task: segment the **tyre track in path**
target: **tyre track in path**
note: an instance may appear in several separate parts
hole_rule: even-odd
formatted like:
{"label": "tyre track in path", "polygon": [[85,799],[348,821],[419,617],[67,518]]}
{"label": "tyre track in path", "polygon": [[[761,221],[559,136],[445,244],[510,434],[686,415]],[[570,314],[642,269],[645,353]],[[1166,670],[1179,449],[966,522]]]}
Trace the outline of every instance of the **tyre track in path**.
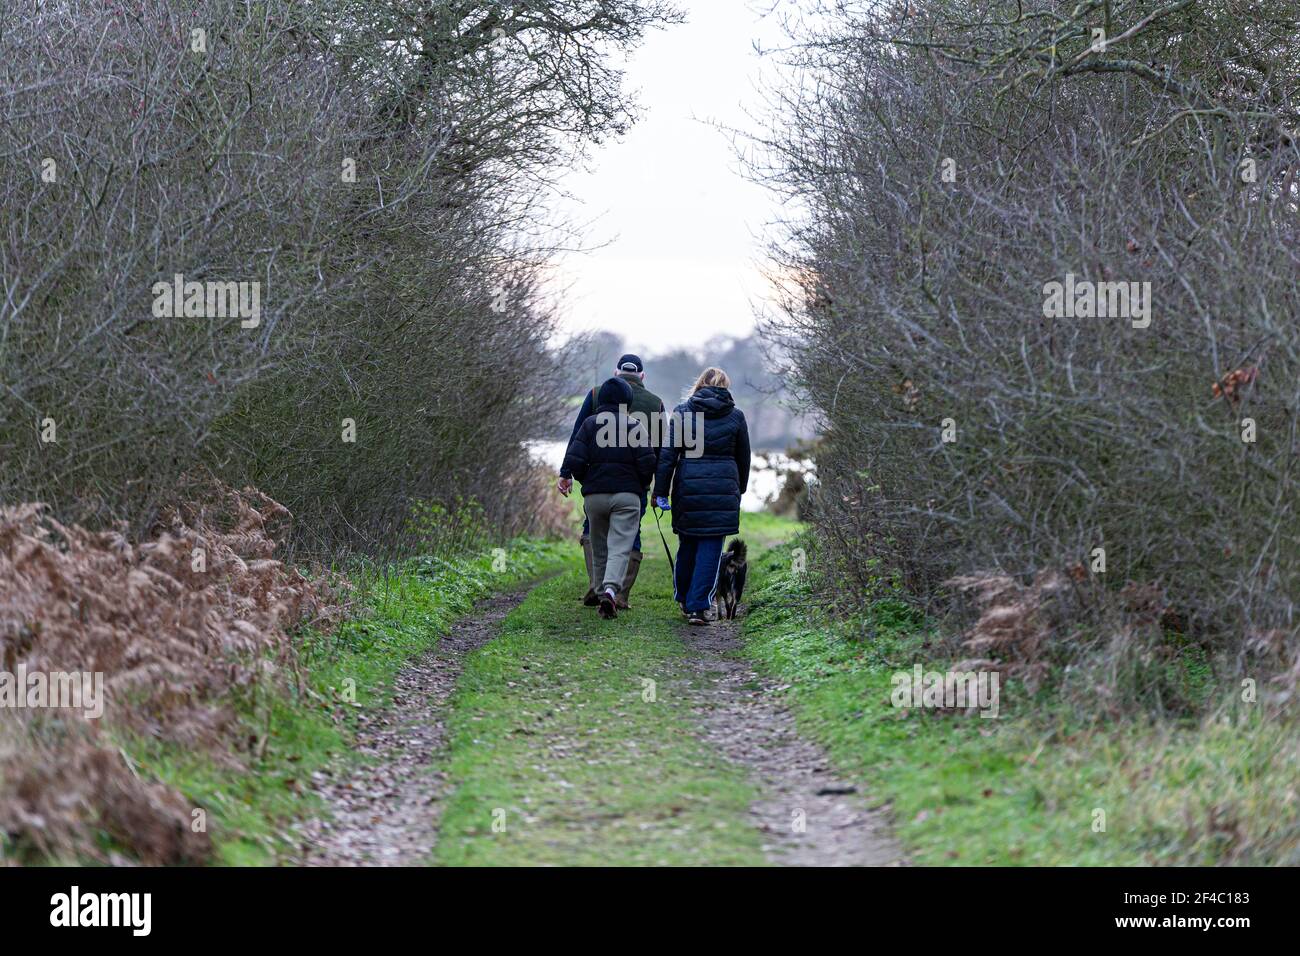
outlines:
{"label": "tyre track in path", "polygon": [[747,768],[761,795],[749,808],[753,823],[764,835],[763,851],[770,863],[788,866],[881,866],[906,864],[903,853],[891,836],[885,809],[871,809],[857,787],[835,776],[823,749],[798,734],[792,714],[782,704],[776,683],[759,675],[739,654],[742,644],[739,621],[720,621],[705,627],[683,627],[691,667],[696,678],[688,692],[696,695],[695,709],[706,740],[732,762]]}
{"label": "tyre track in path", "polygon": [[298,827],[299,849],[295,864],[317,866],[408,866],[428,863],[437,839],[442,806],[449,791],[448,775],[439,768],[438,754],[446,747],[445,719],[466,655],[495,638],[504,619],[538,582],[485,599],[440,638],[435,648],[410,660],[396,677],[391,705],[360,712],[354,749],[365,761],[340,760],[313,775],[313,786],[328,811]]}

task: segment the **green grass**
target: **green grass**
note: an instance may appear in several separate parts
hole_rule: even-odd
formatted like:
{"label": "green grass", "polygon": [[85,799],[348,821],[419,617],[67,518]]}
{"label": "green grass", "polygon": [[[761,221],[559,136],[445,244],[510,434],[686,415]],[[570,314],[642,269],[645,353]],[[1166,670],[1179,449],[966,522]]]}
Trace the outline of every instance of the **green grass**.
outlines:
{"label": "green grass", "polygon": [[[924,864],[1124,865],[1300,862],[1300,807],[1296,782],[1300,777],[1300,732],[1293,722],[1266,718],[1261,708],[1230,710],[1203,722],[1107,722],[1081,726],[1046,692],[1032,697],[1016,683],[1002,686],[1002,716],[997,720],[892,707],[890,676],[917,663],[944,668],[929,652],[931,637],[900,602],[879,601],[859,619],[831,624],[815,614],[806,582],[791,573],[789,552],[778,548],[751,563],[757,586],[744,628],[747,651],[765,670],[787,683],[801,730],[827,748],[834,762],[891,807],[898,834],[913,861]],[[1105,831],[1093,830],[1099,809],[1105,813]],[[1195,660],[1190,668],[1195,680],[1205,681]]]}
{"label": "green grass", "polygon": [[333,635],[302,634],[301,656],[306,693],[264,693],[236,702],[249,754],[221,763],[210,754],[139,738],[120,741],[140,772],[175,786],[204,811],[219,864],[258,865],[275,863],[289,846],[286,828],[295,820],[319,810],[309,786],[310,773],[350,750],[354,709],[383,706],[389,701],[394,677],[407,658],[434,647],[439,637],[482,596],[555,569],[572,548],[568,544],[519,540],[505,552],[504,571],[493,571],[493,553],[450,561],[427,557],[414,560],[380,575],[362,576],[365,613],[343,624]]}

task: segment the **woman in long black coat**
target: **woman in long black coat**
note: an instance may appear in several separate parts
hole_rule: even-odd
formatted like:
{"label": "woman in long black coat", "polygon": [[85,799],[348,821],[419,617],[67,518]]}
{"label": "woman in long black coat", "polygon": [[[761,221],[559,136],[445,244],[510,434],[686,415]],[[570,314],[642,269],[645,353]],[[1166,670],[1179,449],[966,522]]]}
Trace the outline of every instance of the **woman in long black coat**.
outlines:
{"label": "woman in long black coat", "polygon": [[660,450],[654,489],[655,499],[660,508],[671,509],[673,530],[680,540],[674,573],[674,595],[692,624],[708,624],[707,611],[712,607],[725,536],[738,533],[741,498],[747,487],[751,454],[747,422],[729,392],[730,380],[725,371],[711,366],[700,374],[688,399],[670,415],[667,440]]}

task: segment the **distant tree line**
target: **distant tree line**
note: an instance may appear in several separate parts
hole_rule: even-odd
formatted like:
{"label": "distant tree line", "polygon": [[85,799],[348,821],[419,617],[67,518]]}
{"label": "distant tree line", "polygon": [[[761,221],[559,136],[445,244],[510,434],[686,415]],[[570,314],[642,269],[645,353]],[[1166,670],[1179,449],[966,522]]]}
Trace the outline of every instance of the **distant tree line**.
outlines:
{"label": "distant tree line", "polygon": [[[794,403],[795,397],[773,370],[776,363],[762,339],[754,334],[741,337],[719,336],[696,349],[681,347],[662,352],[650,351],[639,353],[646,364],[647,386],[661,396],[669,410],[683,399],[704,367],[714,365],[725,369],[732,379],[734,397],[747,417],[754,448],[783,451],[811,435],[811,422]],[[573,401],[610,374],[619,356],[633,348],[619,333],[602,331],[577,339],[567,355],[566,375]],[[555,437],[567,437],[571,421],[558,425]]]}

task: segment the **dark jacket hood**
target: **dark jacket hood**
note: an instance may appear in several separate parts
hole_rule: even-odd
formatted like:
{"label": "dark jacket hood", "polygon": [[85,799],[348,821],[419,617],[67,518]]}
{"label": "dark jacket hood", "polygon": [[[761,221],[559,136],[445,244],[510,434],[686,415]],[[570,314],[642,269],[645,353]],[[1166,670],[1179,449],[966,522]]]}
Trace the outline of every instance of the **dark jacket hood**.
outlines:
{"label": "dark jacket hood", "polygon": [[728,414],[735,408],[735,403],[728,389],[716,386],[704,386],[690,396],[687,403],[692,411],[702,413],[708,418],[717,418]]}
{"label": "dark jacket hood", "polygon": [[597,408],[607,407],[629,406],[633,399],[633,392],[631,386],[623,379],[615,377],[607,380],[600,386],[597,395]]}

